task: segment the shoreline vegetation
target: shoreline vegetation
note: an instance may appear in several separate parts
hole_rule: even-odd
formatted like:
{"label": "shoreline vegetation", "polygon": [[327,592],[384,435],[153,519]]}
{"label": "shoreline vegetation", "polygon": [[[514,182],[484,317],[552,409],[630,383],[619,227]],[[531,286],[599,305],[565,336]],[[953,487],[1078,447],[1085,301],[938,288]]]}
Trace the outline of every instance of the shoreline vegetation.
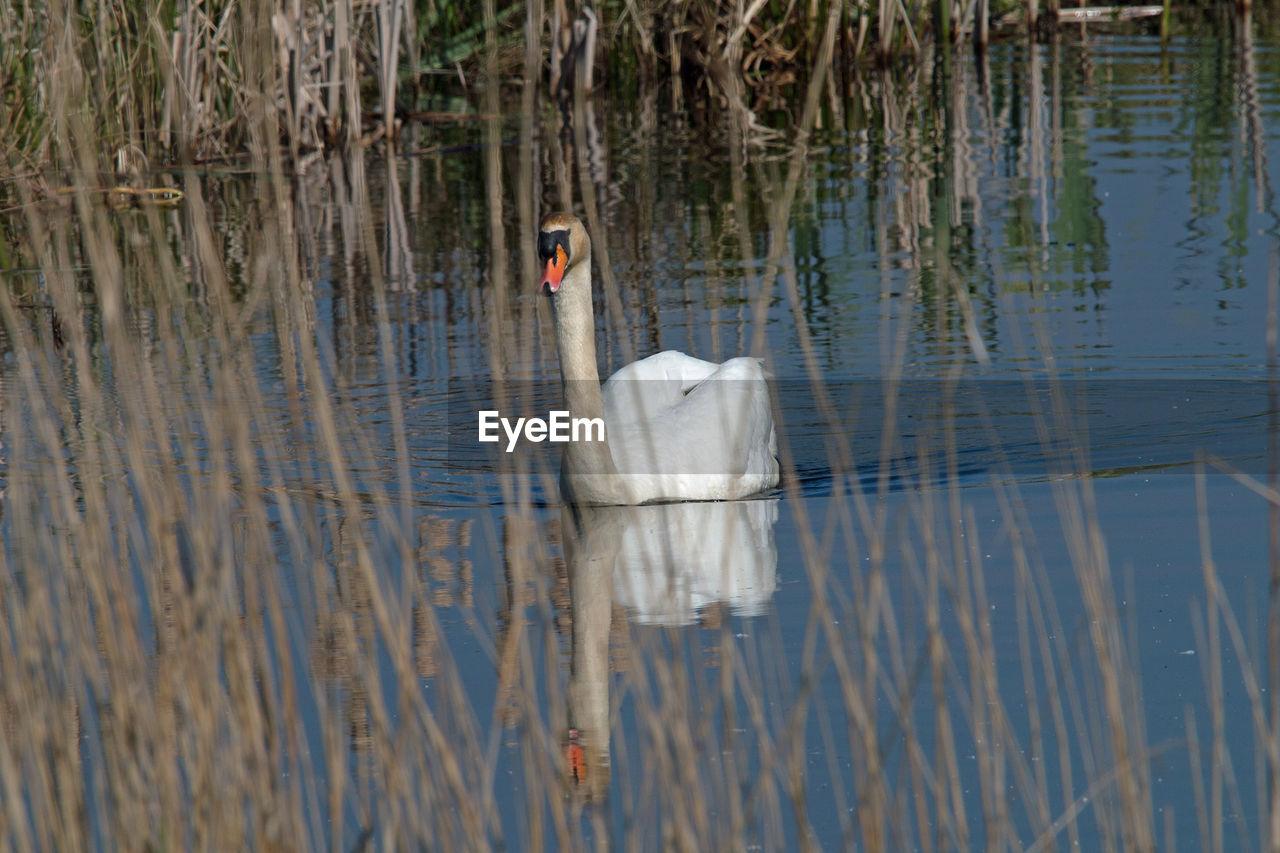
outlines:
{"label": "shoreline vegetation", "polygon": [[[0,116],[0,145],[9,174],[90,166],[66,145],[77,134],[96,141],[92,165],[100,171],[134,176],[152,167],[209,162],[251,154],[260,162],[282,154],[296,163],[318,153],[397,136],[404,122],[483,118],[491,103],[479,94],[503,87],[571,99],[576,87],[627,92],[667,84],[675,98],[699,93],[747,116],[747,127],[758,127],[755,112],[793,97],[816,72],[830,31],[831,98],[862,74],[959,56],[967,43],[979,51],[995,37],[1044,37],[1056,27],[1124,21],[1170,33],[1171,5],[1067,6],[1055,0],[879,0],[791,3],[776,0],[607,0],[599,5],[571,7],[565,0],[467,4],[380,0],[286,3],[281,0],[216,0],[206,3],[13,2],[0,9],[0,77],[6,81]],[[1250,0],[1182,11],[1195,19],[1228,8],[1248,16]]]}

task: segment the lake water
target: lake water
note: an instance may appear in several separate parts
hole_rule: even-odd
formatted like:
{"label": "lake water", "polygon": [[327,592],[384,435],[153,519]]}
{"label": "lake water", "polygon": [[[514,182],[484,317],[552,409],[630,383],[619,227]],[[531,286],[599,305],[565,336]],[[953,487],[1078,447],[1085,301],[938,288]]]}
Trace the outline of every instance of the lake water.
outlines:
{"label": "lake water", "polygon": [[[280,584],[252,665],[282,705],[279,771],[314,844],[405,838],[431,848],[481,836],[512,849],[621,846],[708,849],[1112,848],[1153,839],[1170,849],[1254,848],[1265,840],[1268,785],[1260,721],[1269,715],[1267,636],[1275,520],[1264,493],[1275,486],[1274,328],[1280,243],[1269,165],[1280,161],[1280,51],[1265,38],[1246,49],[1216,29],[1166,45],[1136,27],[1064,33],[1052,44],[998,43],[979,67],[965,54],[943,72],[877,74],[827,87],[807,148],[795,147],[800,96],[757,109],[776,137],[745,133],[717,108],[661,90],[638,100],[599,94],[577,126],[553,109],[409,129],[395,156],[314,165],[290,190],[303,295],[272,296],[253,260],[279,233],[259,230],[253,176],[175,174],[176,183],[204,200],[223,240],[232,310],[208,287],[184,208],[166,212],[185,262],[169,272],[191,311],[236,316],[228,341],[187,342],[190,362],[142,371],[197,414],[176,415],[170,463],[192,473],[190,507],[240,434],[201,427],[228,415],[216,365],[234,349],[255,406],[247,433],[259,470],[227,474],[235,505],[271,518],[270,556],[236,539],[203,538],[194,515],[176,547],[192,601],[202,600],[201,548],[217,554],[247,602],[253,583]],[[544,443],[510,455],[474,439],[479,409],[541,414],[559,402],[558,365],[532,253],[537,218],[560,207],[584,214],[595,245],[599,351],[604,372],[665,348],[716,361],[748,352],[765,357],[776,380],[785,483],[750,503],[568,512],[556,499],[557,448]],[[30,384],[62,389],[70,374],[21,378],[23,341],[6,332],[4,516],[11,612],[32,599],[19,541],[39,525],[41,469],[18,451],[39,442]],[[97,316],[102,295],[88,308],[89,359],[124,412],[136,392]],[[145,649],[163,663],[166,638],[147,554],[120,546],[133,568]],[[110,763],[107,724],[86,722],[86,764]],[[133,499],[147,507],[146,468],[123,466]],[[84,818],[98,835],[117,832],[103,807]],[[299,368],[308,339],[316,346],[319,374]],[[86,770],[88,800],[112,785]],[[334,465],[329,423],[346,463]]]}

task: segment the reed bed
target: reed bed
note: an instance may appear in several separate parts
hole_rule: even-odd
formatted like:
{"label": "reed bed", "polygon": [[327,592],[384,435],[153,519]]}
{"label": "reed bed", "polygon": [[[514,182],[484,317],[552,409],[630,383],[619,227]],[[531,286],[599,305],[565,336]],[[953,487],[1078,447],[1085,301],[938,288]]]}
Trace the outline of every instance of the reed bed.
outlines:
{"label": "reed bed", "polygon": [[[120,103],[108,120],[65,110],[12,118],[22,146],[67,168],[71,192],[51,203],[34,177],[9,183],[20,208],[5,234],[11,269],[0,292],[2,530],[0,573],[0,843],[13,849],[586,848],[613,840],[632,848],[1031,849],[1275,846],[1275,801],[1261,804],[1262,829],[1232,822],[1247,768],[1230,766],[1222,684],[1242,684],[1256,723],[1258,791],[1276,791],[1279,725],[1267,698],[1276,648],[1254,645],[1216,574],[1204,467],[1200,469],[1203,677],[1211,720],[1191,720],[1177,755],[1199,787],[1199,838],[1177,838],[1158,815],[1152,771],[1175,747],[1147,740],[1139,678],[1089,477],[1086,446],[1059,447],[1050,434],[1072,434],[1065,407],[1036,412],[1058,468],[1052,487],[1071,564],[1045,566],[1016,475],[996,477],[1001,539],[1012,577],[986,574],[984,529],[958,490],[930,487],[958,478],[954,438],[946,418],[917,456],[941,461],[895,498],[888,485],[895,412],[884,411],[883,475],[873,487],[856,477],[849,445],[829,447],[834,496],[816,516],[787,480],[800,541],[787,569],[804,575],[809,595],[803,627],[761,617],[744,633],[723,606],[702,611],[696,631],[638,625],[577,566],[570,514],[535,505],[527,480],[555,474],[535,467],[502,472],[502,512],[464,516],[435,507],[414,480],[421,431],[447,427],[413,402],[400,310],[420,287],[429,321],[474,317],[481,334],[438,356],[443,371],[464,355],[501,376],[523,364],[551,369],[544,316],[510,290],[534,274],[529,241],[543,199],[585,210],[606,276],[613,265],[649,263],[665,234],[659,203],[624,205],[604,175],[595,105],[579,91],[574,109],[547,119],[523,108],[518,146],[499,146],[505,129],[492,110],[469,184],[485,186],[481,211],[414,231],[427,206],[458,183],[443,164],[368,157],[290,158],[369,133],[356,86],[302,91],[279,63],[310,68],[316,31],[282,55],[265,5],[188,9],[195,54],[174,49],[160,65],[238,69],[267,86],[173,100],[136,88],[133,74],[90,76],[68,103]],[[700,215],[715,266],[764,257],[736,304],[745,330],[776,294],[807,338],[792,243],[811,203],[803,184],[817,122],[847,115],[830,94],[850,9],[830,6],[808,38],[806,83],[794,123],[760,158],[750,110],[726,109],[714,131],[733,168]],[[903,174],[882,263],[915,263],[919,296],[884,324],[885,349],[900,359],[909,330],[927,321],[959,358],[977,358],[984,307],[929,261],[951,208],[981,202],[975,182],[958,176],[939,199],[925,168]],[[144,128],[165,128],[193,156],[248,145],[262,169],[232,182],[187,170],[167,173],[182,203],[113,209],[97,193],[104,152],[153,149]],[[130,22],[137,35],[103,59],[111,27],[38,42],[86,73],[97,60],[130,63],[168,43],[157,13]],[[631,733],[575,783],[565,765],[566,720],[598,711],[602,684],[607,718]],[[919,132],[927,79],[883,75],[864,92],[899,139]],[[641,348],[639,310],[605,279],[612,359]],[[415,26],[395,5],[346,9],[352,32],[376,25],[385,50]],[[483,64],[491,81],[503,75],[502,11],[490,2]],[[478,689],[449,637],[470,635],[496,685]],[[831,420],[841,405],[810,349],[805,377]],[[1061,574],[1089,617],[1083,633],[1062,624]],[[634,116],[636,144],[653,146],[655,105]],[[365,61],[357,51],[321,59],[340,80]],[[446,299],[431,278],[487,284]],[[324,287],[339,288],[340,319],[321,317]],[[1231,472],[1275,507],[1275,486]],[[1001,656],[1000,628],[1016,631],[1017,657]],[[990,604],[1012,599],[1014,622],[996,621]],[[786,667],[783,648],[801,636],[800,667]],[[481,560],[501,582],[477,584]],[[1025,702],[1008,702],[1008,684],[1021,684]],[[819,836],[832,814],[840,837]]]}
{"label": "reed bed", "polygon": [[[78,122],[99,142],[93,154],[99,171],[137,177],[150,166],[245,156],[266,157],[278,142],[290,162],[304,163],[318,152],[395,137],[405,118],[458,119],[481,112],[475,93],[493,90],[486,79],[567,98],[576,85],[627,93],[664,84],[747,111],[787,101],[817,62],[828,20],[837,21],[832,51],[833,80],[847,85],[872,62],[916,61],[925,67],[968,37],[985,46],[992,32],[1036,33],[1036,20],[1051,21],[1059,14],[1056,2],[968,0],[775,3],[720,0],[609,0],[597,6],[564,3],[496,4],[410,3],[405,0],[345,0],[289,3],[282,0],[216,0],[204,4],[154,0],[126,8],[100,0],[94,3],[7,4],[0,12],[0,72],[6,81],[6,97],[0,105],[0,133],[8,173],[70,169],[69,123]],[[1161,25],[1167,35],[1172,26],[1167,3]]]}

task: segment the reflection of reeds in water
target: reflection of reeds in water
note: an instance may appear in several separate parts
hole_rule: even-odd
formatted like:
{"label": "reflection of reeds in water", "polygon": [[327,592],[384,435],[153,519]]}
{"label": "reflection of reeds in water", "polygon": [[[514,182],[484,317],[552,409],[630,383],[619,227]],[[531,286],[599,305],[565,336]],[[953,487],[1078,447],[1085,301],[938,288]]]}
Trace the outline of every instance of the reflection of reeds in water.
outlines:
{"label": "reflection of reeds in water", "polygon": [[[41,277],[10,277],[0,295],[3,340],[4,542],[0,549],[0,838],[17,849],[93,847],[351,847],[370,838],[412,848],[582,847],[582,820],[627,846],[699,849],[825,845],[807,833],[829,809],[842,834],[827,845],[927,849],[1104,847],[1150,849],[1160,835],[1150,768],[1175,746],[1147,743],[1136,657],[1126,636],[1089,479],[1063,479],[1052,486],[1088,628],[1063,625],[1034,527],[1012,474],[995,487],[1013,566],[1017,661],[1001,661],[982,531],[959,490],[924,489],[890,506],[887,462],[902,451],[886,429],[884,478],[862,490],[851,447],[832,443],[829,462],[841,485],[817,515],[788,482],[800,547],[783,568],[812,590],[808,612],[740,620],[713,604],[695,630],[633,625],[608,592],[574,587],[565,532],[507,479],[500,553],[484,554],[484,522],[424,512],[415,495],[392,301],[424,269],[446,283],[486,281],[456,297],[428,280],[420,310],[431,326],[485,330],[490,340],[441,348],[440,373],[457,361],[504,371],[552,364],[537,302],[514,296],[534,275],[527,239],[540,213],[534,170],[543,164],[563,181],[549,197],[590,208],[615,265],[651,269],[665,222],[686,220],[664,198],[635,213],[609,193],[610,140],[584,105],[542,141],[528,99],[518,149],[497,144],[510,128],[492,122],[480,166],[428,162],[425,179],[446,199],[454,168],[487,193],[483,216],[444,217],[425,233],[411,233],[396,164],[367,171],[359,158],[319,164],[293,185],[278,175],[253,179],[249,200],[186,175],[182,208],[111,211],[82,191],[64,209],[27,205],[17,252]],[[764,347],[755,310],[775,294],[808,340],[791,234],[803,207],[808,146],[828,88],[819,73],[805,103],[795,147],[748,157],[749,117],[727,110],[721,129],[732,173],[703,211],[709,276],[730,280],[764,234],[762,278],[744,281],[718,327],[725,353]],[[1199,786],[1202,847],[1226,849],[1244,767],[1231,767],[1221,696],[1237,677],[1256,711],[1261,774],[1277,775],[1274,609],[1266,655],[1252,648],[1217,578],[1204,506],[1202,656],[1209,721],[1188,718],[1190,774]],[[923,282],[885,322],[886,363],[900,365],[907,331],[923,313],[960,357],[975,357],[981,294],[967,312],[953,286],[926,287],[945,222],[978,198],[972,150],[950,148],[949,194],[931,196],[928,168],[912,162],[878,232],[884,265],[911,263]],[[441,619],[451,608],[472,615],[496,683],[492,718],[478,711]],[[892,137],[909,141],[922,98],[916,78],[885,75],[869,90]],[[587,797],[565,777],[568,727],[604,733],[609,765]],[[1030,205],[1042,204],[1061,125],[1042,123],[1037,93],[1027,149]],[[634,327],[636,352],[661,339],[658,321],[618,292],[609,310],[610,336]],[[820,354],[804,346],[805,366],[835,437],[844,401],[825,384]],[[371,427],[352,388],[372,378],[384,384],[388,425]],[[317,283],[329,261],[346,267],[335,279],[341,317],[318,317]],[[495,614],[475,581],[477,554],[504,567]],[[958,478],[954,445],[944,427],[937,441],[947,480]],[[1060,474],[1088,471],[1086,448],[1070,448]],[[801,640],[800,666],[784,667],[784,637]],[[599,802],[605,790],[628,818],[619,829]],[[1065,406],[1041,412],[1047,448]],[[267,337],[281,358],[264,373],[258,342]],[[98,143],[69,135],[68,150],[94,152]],[[514,754],[512,779],[498,777],[499,756]],[[1241,130],[1256,142],[1264,129],[1251,115]],[[369,186],[375,172],[389,196],[381,206]],[[1274,482],[1253,485],[1274,506]],[[974,136],[958,118],[952,139]]]}

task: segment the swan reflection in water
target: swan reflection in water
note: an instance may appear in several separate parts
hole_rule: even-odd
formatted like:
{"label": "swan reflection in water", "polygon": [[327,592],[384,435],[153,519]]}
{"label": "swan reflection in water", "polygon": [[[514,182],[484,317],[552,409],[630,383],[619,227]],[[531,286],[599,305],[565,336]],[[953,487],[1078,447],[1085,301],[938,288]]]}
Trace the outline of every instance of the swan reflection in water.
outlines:
{"label": "swan reflection in water", "polygon": [[565,755],[569,777],[589,800],[602,800],[609,787],[609,641],[615,602],[625,608],[631,620],[639,624],[676,626],[694,623],[703,607],[723,601],[735,615],[752,616],[763,612],[775,589],[777,564],[774,529],[778,513],[777,499],[741,501],[662,504],[639,506],[565,506],[562,524],[572,615],[570,671],[567,690],[568,730]]}

